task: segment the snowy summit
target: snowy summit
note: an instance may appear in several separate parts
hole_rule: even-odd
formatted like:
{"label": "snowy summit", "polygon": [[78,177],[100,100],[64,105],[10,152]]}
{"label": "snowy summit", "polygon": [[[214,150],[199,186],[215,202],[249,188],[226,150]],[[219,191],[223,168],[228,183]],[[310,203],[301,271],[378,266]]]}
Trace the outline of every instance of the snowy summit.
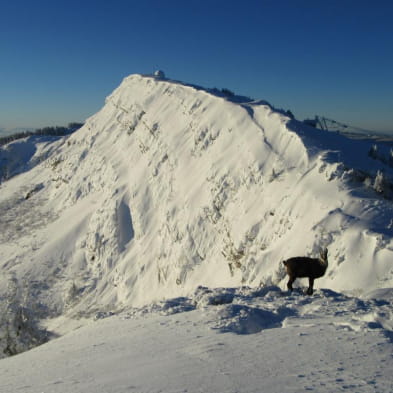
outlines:
{"label": "snowy summit", "polygon": [[[72,135],[60,138],[32,136],[0,147],[0,308],[0,358],[22,352],[57,336],[64,336],[23,354],[0,361],[0,379],[5,391],[92,392],[111,391],[266,392],[334,391],[391,392],[391,366],[393,261],[393,165],[389,146],[312,128],[292,118],[263,101],[251,101],[166,79],[162,70],[152,76],[130,75],[106,100],[104,107]],[[314,282],[314,295],[306,296],[303,281],[296,280],[292,294],[287,291],[288,279],[282,261],[296,256],[315,257],[326,247],[330,263],[325,274]],[[353,352],[356,344],[360,358]],[[164,376],[176,374],[171,380]]]}

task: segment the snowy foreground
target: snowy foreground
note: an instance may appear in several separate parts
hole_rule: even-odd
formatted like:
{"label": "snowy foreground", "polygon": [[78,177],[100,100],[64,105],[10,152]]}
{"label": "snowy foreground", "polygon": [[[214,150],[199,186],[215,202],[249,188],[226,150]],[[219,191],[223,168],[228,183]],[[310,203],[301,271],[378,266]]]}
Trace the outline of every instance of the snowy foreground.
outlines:
{"label": "snowy foreground", "polygon": [[378,291],[363,300],[327,290],[318,291],[312,298],[296,293],[290,296],[275,286],[261,290],[231,289],[210,291],[201,287],[192,298],[178,298],[99,320],[28,352],[0,361],[1,391],[5,393],[24,392],[76,393],[170,392],[278,392],[393,392],[392,365],[392,291]]}
{"label": "snowy foreground", "polygon": [[[0,359],[0,392],[269,392],[340,392],[392,392],[393,210],[393,155],[388,145],[367,140],[355,140],[304,125],[266,103],[151,76],[131,75],[107,98],[104,107],[72,135],[60,138],[32,136],[0,147]],[[320,248],[328,248],[329,267],[324,277],[316,280],[314,296],[304,296],[305,281],[295,281],[296,291],[291,295],[286,292],[286,278],[282,260],[295,256],[317,256]]]}

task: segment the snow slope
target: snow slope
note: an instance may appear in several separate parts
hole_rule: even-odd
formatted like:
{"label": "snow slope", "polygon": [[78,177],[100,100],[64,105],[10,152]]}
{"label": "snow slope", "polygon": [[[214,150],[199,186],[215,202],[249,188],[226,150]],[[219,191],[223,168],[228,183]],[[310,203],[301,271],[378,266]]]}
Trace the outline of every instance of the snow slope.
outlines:
{"label": "snow slope", "polygon": [[119,315],[97,321],[30,351],[0,361],[0,376],[2,393],[25,392],[76,393],[175,392],[276,393],[313,391],[320,393],[345,392],[391,392],[393,387],[391,330],[392,314],[392,291],[376,292],[364,300],[323,289],[310,298],[298,293],[285,297],[278,287],[267,287],[262,290],[240,289],[209,290],[201,287],[191,297],[173,299],[140,309],[134,309]]}
{"label": "snow slope", "polygon": [[320,246],[329,248],[329,266],[326,276],[316,281],[316,287],[338,291],[351,290],[355,293],[393,286],[392,235],[393,218],[390,181],[392,174],[387,148],[380,147],[377,154],[370,156],[370,142],[350,140],[342,136],[313,129],[287,117],[262,101],[249,102],[235,98],[228,99],[204,89],[154,77],[131,75],[107,98],[105,106],[74,134],[43,145],[28,140],[15,142],[2,149],[1,153],[21,151],[21,162],[29,165],[18,165],[0,186],[0,246],[1,350],[8,354],[16,353],[49,339],[48,328],[52,333],[62,334],[98,315],[106,315],[162,300],[192,294],[198,286],[224,287],[277,285],[285,290],[286,282],[281,260],[296,255],[317,255]]}

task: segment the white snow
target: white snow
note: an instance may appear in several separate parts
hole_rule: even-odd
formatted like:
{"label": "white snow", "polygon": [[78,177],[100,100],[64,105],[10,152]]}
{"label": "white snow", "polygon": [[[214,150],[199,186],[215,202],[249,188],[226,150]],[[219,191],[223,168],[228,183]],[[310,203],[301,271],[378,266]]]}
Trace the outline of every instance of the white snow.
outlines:
{"label": "white snow", "polygon": [[279,287],[269,287],[261,291],[246,289],[227,289],[211,291],[201,287],[192,298],[179,298],[97,321],[28,352],[0,361],[0,378],[3,392],[81,392],[85,393],[114,392],[288,392],[391,392],[393,385],[391,372],[392,360],[391,343],[380,323],[375,322],[375,313],[391,319],[391,305],[388,301],[362,300],[326,290],[321,291],[312,298],[297,293],[291,296],[283,296]]}
{"label": "white snow", "polygon": [[[314,129],[285,116],[263,101],[248,102],[237,97],[226,98],[216,92],[152,76],[131,75],[107,99],[104,107],[71,136],[49,139],[31,137],[0,148],[0,313],[0,356],[24,351],[57,335],[63,336],[32,350],[0,361],[2,391],[96,392],[125,391],[206,392],[215,391],[268,392],[332,391],[388,392],[392,390],[391,368],[392,312],[392,171],[389,147],[378,144],[377,154],[370,155],[371,142]],[[329,266],[326,275],[315,282],[316,293],[310,298],[300,293],[286,294],[286,277],[281,261],[295,255],[316,255],[322,246],[329,249]]]}

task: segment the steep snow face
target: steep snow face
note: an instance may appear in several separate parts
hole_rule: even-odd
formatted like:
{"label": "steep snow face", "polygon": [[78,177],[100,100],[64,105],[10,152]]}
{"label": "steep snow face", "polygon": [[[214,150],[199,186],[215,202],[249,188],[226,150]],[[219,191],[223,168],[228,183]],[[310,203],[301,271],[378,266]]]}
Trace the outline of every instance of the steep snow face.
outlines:
{"label": "steep snow face", "polygon": [[[317,255],[319,247],[329,247],[329,265],[327,273],[315,286],[333,289],[369,289],[392,286],[392,231],[393,215],[391,202],[380,197],[364,183],[372,185],[377,171],[384,167],[385,181],[391,170],[389,166],[368,156],[369,144],[318,131],[290,119],[262,102],[237,103],[195,87],[152,77],[131,75],[108,98],[104,107],[77,132],[60,142],[46,160],[31,170],[3,183],[0,196],[1,222],[1,269],[4,274],[0,282],[2,296],[9,297],[9,282],[17,285],[20,302],[40,310],[40,315],[53,316],[69,312],[80,316],[99,311],[118,310],[131,305],[138,306],[160,299],[192,293],[198,285],[213,287],[246,285],[275,284],[285,288],[285,277],[281,260],[296,255]],[[30,198],[24,199],[26,192],[33,191]]]}

